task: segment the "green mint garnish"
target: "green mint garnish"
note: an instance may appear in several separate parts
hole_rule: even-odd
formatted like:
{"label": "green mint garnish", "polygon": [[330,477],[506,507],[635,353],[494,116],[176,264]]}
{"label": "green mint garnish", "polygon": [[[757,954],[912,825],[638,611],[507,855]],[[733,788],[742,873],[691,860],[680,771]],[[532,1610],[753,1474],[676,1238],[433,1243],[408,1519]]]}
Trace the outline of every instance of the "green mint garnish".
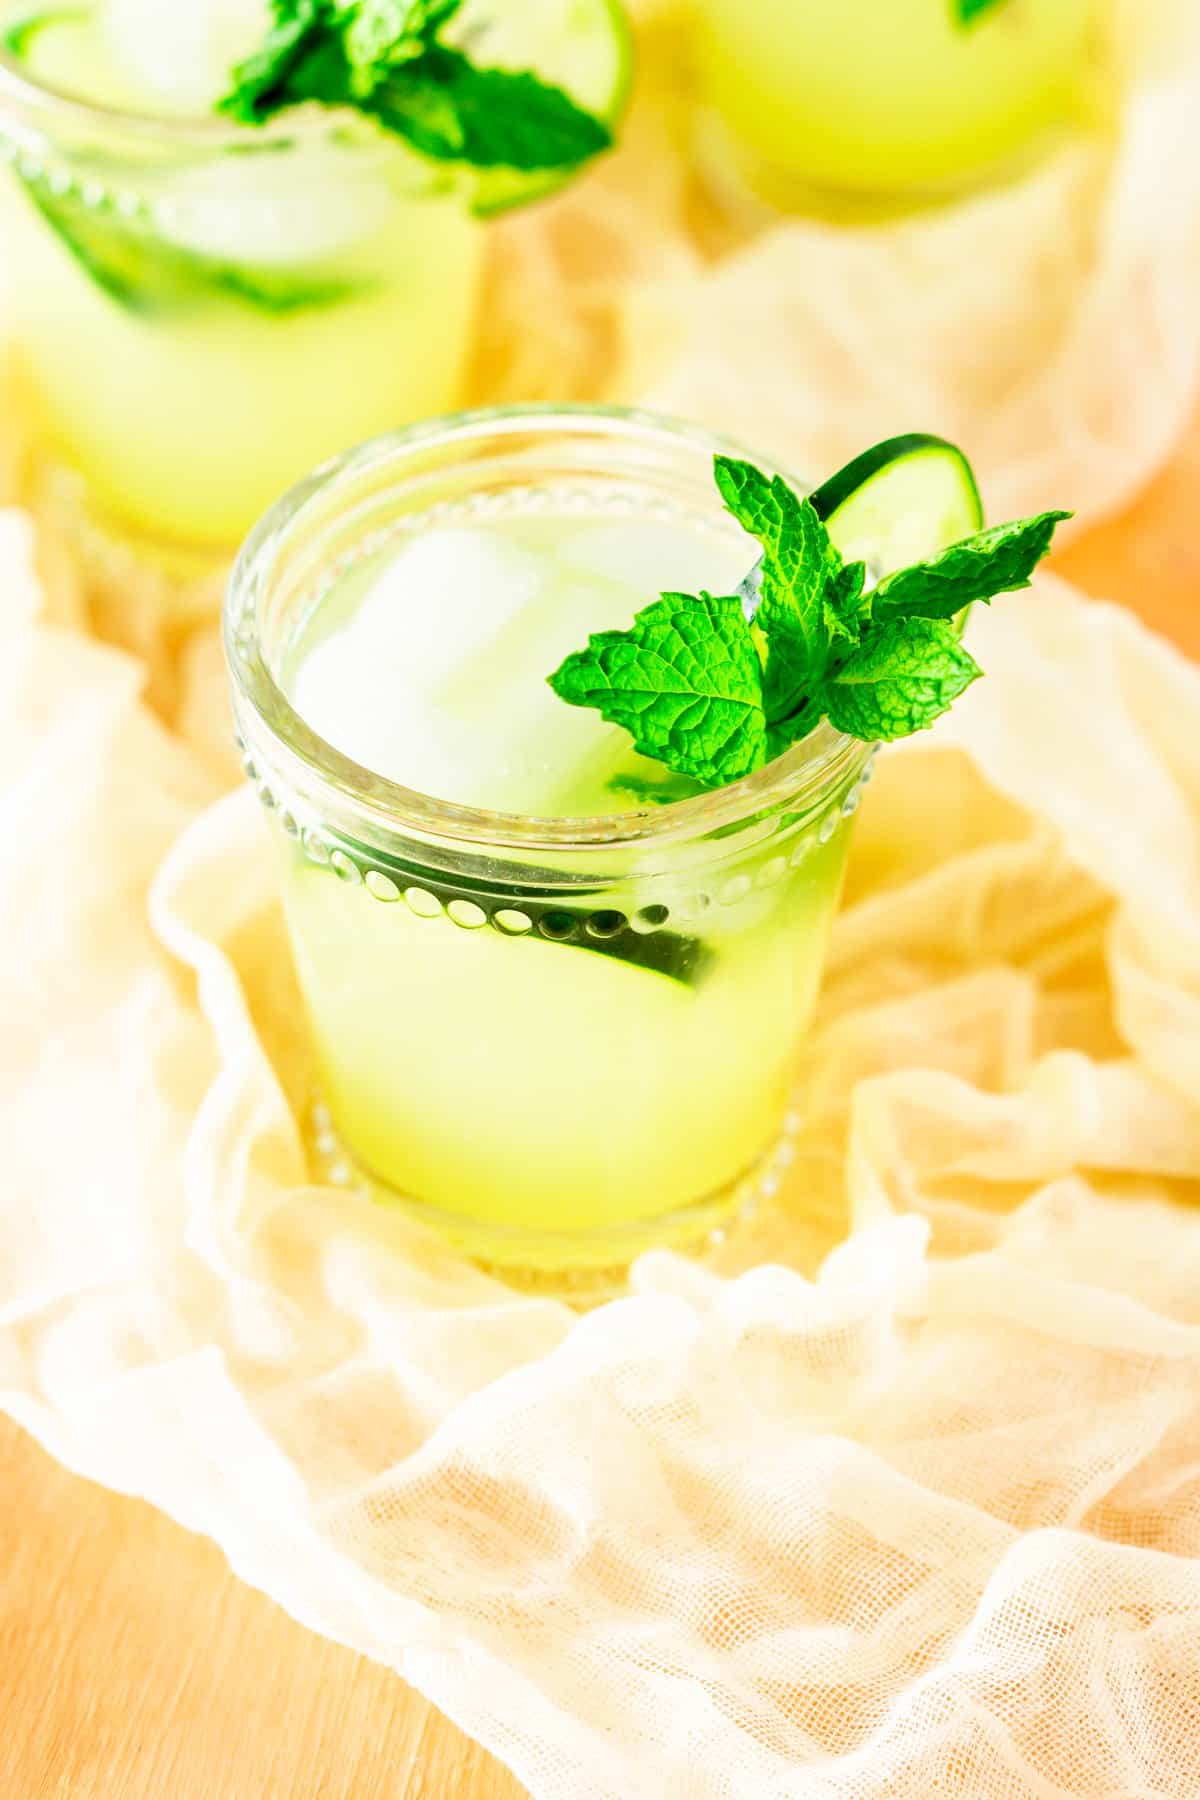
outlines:
{"label": "green mint garnish", "polygon": [[876,621],[899,617],[949,620],[975,601],[987,601],[999,594],[1029,587],[1032,571],[1048,552],[1056,525],[1070,515],[1062,512],[1052,512],[980,532],[953,545],[929,560],[885,577],[869,596]]}
{"label": "green mint garnish", "polygon": [[762,664],[739,598],[666,593],[639,614],[632,629],[594,634],[586,649],[569,656],[549,681],[556,694],[571,704],[595,707],[605,719],[628,730],[639,752],[708,786],[720,786],[761,766],[766,756],[767,723],[764,709]]}
{"label": "green mint garnish", "polygon": [[982,672],[949,624],[934,618],[895,619],[867,633],[860,647],[833,673],[820,691],[821,709],[837,730],[867,741],[899,739],[929,726]]}
{"label": "green mint garnish", "polygon": [[1005,3],[1005,0],[952,0],[958,20],[963,26],[970,26],[986,13]]}
{"label": "green mint garnish", "polygon": [[845,568],[810,500],[799,498],[779,476],[769,478],[749,463],[719,456],[715,462],[715,480],[727,507],[746,531],[759,539],[764,549],[760,604],[754,621],[767,640],[763,703],[772,722],[794,711],[811,679],[823,669],[830,639],[838,636],[853,644],[857,639],[851,622],[857,610],[864,572],[861,564]]}
{"label": "green mint garnish", "polygon": [[631,630],[593,634],[586,649],[569,656],[548,681],[556,694],[570,704],[592,707],[630,733],[639,752],[708,787],[719,787],[751,773],[812,732],[825,717],[841,732],[867,741],[894,740],[930,726],[981,672],[950,622],[966,605],[1026,586],[1066,512],[1051,512],[979,532],[867,589],[863,563],[845,563],[811,502],[746,462],[718,456],[714,478],[730,512],[763,546],[759,605],[750,622],[740,598],[668,593],[639,613]]}
{"label": "green mint garnish", "polygon": [[559,88],[545,84],[532,73],[475,67],[464,54],[446,47],[436,47],[413,65],[411,80],[387,82],[372,99],[371,109],[384,127],[408,139],[415,149],[432,159],[466,162],[477,168],[508,167],[530,171],[574,166],[609,146],[609,129],[580,108]]}
{"label": "green mint garnish", "polygon": [[422,54],[440,26],[458,10],[461,0],[361,0],[349,8],[349,20],[345,33],[345,49],[356,83],[360,83],[364,92],[370,93],[376,83],[376,73],[380,68],[414,59]]}
{"label": "green mint garnish", "polygon": [[440,34],[463,0],[273,0],[273,25],[259,49],[234,70],[232,87],[219,109],[247,124],[261,124],[288,107],[306,103],[357,109],[434,161],[527,171],[571,169],[611,145],[609,126],[577,105],[563,89],[541,81],[533,72],[477,67],[463,49],[441,42]]}

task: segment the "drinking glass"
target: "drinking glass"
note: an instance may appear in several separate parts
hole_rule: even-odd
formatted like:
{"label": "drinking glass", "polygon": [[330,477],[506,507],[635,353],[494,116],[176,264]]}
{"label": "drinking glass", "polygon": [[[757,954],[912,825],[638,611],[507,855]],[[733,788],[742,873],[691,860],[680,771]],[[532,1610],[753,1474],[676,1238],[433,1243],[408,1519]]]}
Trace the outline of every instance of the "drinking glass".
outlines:
{"label": "drinking glass", "polygon": [[677,520],[683,529],[740,535],[712,485],[712,453],[732,447],[684,425],[619,410],[526,408],[462,415],[385,437],[342,457],[286,496],[254,531],[235,568],[225,612],[226,649],[245,764],[273,823],[288,927],[313,1041],[326,1157],[343,1162],[376,1194],[407,1206],[483,1262],[534,1271],[616,1268],[649,1244],[700,1242],[776,1180],[797,1052],[811,1015],[870,748],[825,726],[766,768],[716,792],[609,816],[537,817],[489,812],[413,790],[355,763],[317,735],[290,702],[287,675],[300,636],[363,559],[437,524],[551,517],[568,532],[615,519]]}

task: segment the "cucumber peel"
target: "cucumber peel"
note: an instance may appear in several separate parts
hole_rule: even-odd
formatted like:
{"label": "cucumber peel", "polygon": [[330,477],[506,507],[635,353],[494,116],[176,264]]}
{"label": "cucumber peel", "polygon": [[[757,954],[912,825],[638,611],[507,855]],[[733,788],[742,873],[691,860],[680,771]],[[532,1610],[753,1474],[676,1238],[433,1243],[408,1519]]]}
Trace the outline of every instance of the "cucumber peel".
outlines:
{"label": "cucumber peel", "polygon": [[846,561],[864,560],[876,579],[930,557],[983,528],[985,515],[971,464],[955,445],[934,435],[910,433],[888,439],[859,455],[810,494],[811,503],[826,525],[833,543]]}
{"label": "cucumber peel", "polygon": [[113,302],[132,314],[148,318],[179,315],[217,297],[239,301],[267,315],[279,316],[340,303],[365,290],[362,282],[305,276],[297,272],[222,261],[190,251],[86,207],[80,199],[53,194],[37,179],[18,175],[33,205],[80,267]]}
{"label": "cucumber peel", "polygon": [[[959,447],[931,434],[908,433],[885,440],[857,456],[808,496],[846,562],[862,560],[875,580],[930,557],[983,529],[986,517],[973,469]],[[953,622],[960,635],[970,611],[969,606]]]}
{"label": "cucumber peel", "polygon": [[77,195],[54,193],[44,180],[15,168],[14,173],[32,205],[79,267],[108,298],[128,313],[147,318],[181,315],[217,298],[238,301],[266,315],[279,316],[336,305],[369,290],[369,283],[299,273],[295,270],[228,262],[193,252],[86,204]]}
{"label": "cucumber peel", "polygon": [[[532,931],[522,934],[547,945],[611,957],[686,986],[700,985],[716,958],[713,950],[701,937],[660,927],[648,932],[636,930],[626,915],[612,908],[548,899],[539,889],[511,886],[500,896],[486,883],[464,875],[451,882],[416,864],[374,850],[368,853],[370,864],[392,880],[403,891],[410,887],[432,895],[446,908],[454,900],[471,902],[490,912],[498,907],[521,911],[532,923]],[[356,851],[354,860],[361,860],[363,852]]]}

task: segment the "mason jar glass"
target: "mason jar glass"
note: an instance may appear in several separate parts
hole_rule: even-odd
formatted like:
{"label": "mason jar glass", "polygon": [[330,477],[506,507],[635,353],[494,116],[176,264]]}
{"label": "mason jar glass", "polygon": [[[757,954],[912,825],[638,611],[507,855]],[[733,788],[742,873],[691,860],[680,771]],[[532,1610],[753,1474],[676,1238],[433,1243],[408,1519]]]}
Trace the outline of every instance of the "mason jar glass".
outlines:
{"label": "mason jar glass", "polygon": [[[143,117],[78,101],[40,82],[10,45],[0,55],[0,151],[6,161],[0,217],[9,275],[20,396],[39,460],[38,488],[87,543],[125,548],[197,577],[229,557],[265,506],[316,462],[368,435],[457,404],[470,347],[483,237],[456,183],[362,120],[325,113],[295,115],[258,130],[222,120]],[[27,5],[0,9],[0,20],[29,13]]]}
{"label": "mason jar glass", "polygon": [[461,415],[380,439],[339,458],[280,501],[253,533],[235,568],[225,612],[225,639],[239,738],[278,846],[284,907],[312,1038],[327,1154],[343,1158],[375,1193],[411,1208],[467,1252],[490,1264],[539,1271],[619,1267],[649,1244],[699,1242],[772,1180],[791,1100],[794,1060],[813,1007],[870,746],[823,728],[761,772],[718,791],[605,817],[530,817],[479,810],[407,788],[345,757],[296,712],[286,691],[297,640],[360,560],[435,525],[537,515],[574,524],[649,517],[739,537],[712,484],[713,450],[732,448],[686,426],[620,410],[525,408]]}
{"label": "mason jar glass", "polygon": [[1019,170],[1071,126],[1103,113],[1111,60],[1107,54],[1110,0],[962,0],[756,0],[695,0],[701,86],[709,107],[709,160],[716,174],[731,171],[765,201],[782,209],[851,216],[935,200]]}

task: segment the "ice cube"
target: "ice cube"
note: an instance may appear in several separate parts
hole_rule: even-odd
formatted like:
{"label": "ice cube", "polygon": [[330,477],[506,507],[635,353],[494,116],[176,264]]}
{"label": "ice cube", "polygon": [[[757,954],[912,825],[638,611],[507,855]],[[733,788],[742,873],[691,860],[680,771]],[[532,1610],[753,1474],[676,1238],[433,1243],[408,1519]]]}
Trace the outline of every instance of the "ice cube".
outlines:
{"label": "ice cube", "polygon": [[[606,785],[614,774],[637,764],[626,734],[605,723],[594,710],[563,705],[546,678],[591,632],[625,624],[641,597],[622,581],[597,573],[595,564],[573,567],[565,535],[543,546],[494,526],[433,528],[405,544],[375,572],[344,623],[307,652],[294,685],[295,705],[319,733],[366,767],[444,799],[512,812],[605,811],[622,803]],[[605,526],[585,531],[610,571],[615,564],[614,546],[646,567],[646,529]],[[698,573],[680,553],[677,528],[665,536],[652,525],[649,533],[655,573],[667,584]],[[724,566],[709,556],[695,587],[720,580]],[[736,542],[726,561],[740,573],[743,559]]]}
{"label": "ice cube", "polygon": [[158,210],[159,226],[171,242],[196,253],[234,263],[281,268],[327,261],[380,232],[389,223],[395,199],[377,158],[357,146],[342,146],[319,139],[277,153],[219,158],[175,173]]}
{"label": "ice cube", "polygon": [[434,697],[453,678],[456,688],[466,683],[472,671],[485,663],[501,635],[543,594],[545,562],[497,532],[467,527],[437,527],[408,542],[385,566],[365,594],[350,626],[365,655],[382,656],[415,690]]}
{"label": "ice cube", "polygon": [[466,682],[454,676],[445,690],[455,701],[455,717],[462,720],[462,752],[478,772],[480,803],[510,811],[555,811],[560,796],[596,758],[600,741],[612,732],[595,711],[564,705],[546,680],[567,654],[584,644],[589,631],[623,623],[612,615],[613,589],[571,576],[561,563],[548,557],[541,565],[544,590],[516,613],[513,623],[490,643]]}
{"label": "ice cube", "polygon": [[544,563],[497,533],[451,526],[432,530],[406,544],[374,577],[348,621],[304,654],[292,686],[293,704],[315,731],[354,760],[389,778],[448,800],[497,805],[493,778],[504,746],[496,734],[496,688],[491,660],[501,635],[515,627],[543,593]]}
{"label": "ice cube", "polygon": [[292,684],[292,703],[312,730],[345,755],[378,775],[445,799],[463,798],[463,772],[450,722],[398,677],[389,662],[368,656],[352,630],[346,630],[315,646],[303,661]]}
{"label": "ice cube", "polygon": [[185,115],[207,113],[228,89],[233,66],[251,53],[271,26],[270,0],[100,0],[100,26],[113,60],[130,82],[145,90],[146,103],[158,110]]}
{"label": "ice cube", "polygon": [[629,625],[633,612],[650,603],[663,591],[699,592],[733,592],[760,549],[750,537],[740,541],[738,535],[682,531],[677,521],[627,518],[584,527],[566,538],[560,553],[565,564],[581,573],[628,589],[629,603],[627,616],[604,621],[614,629]]}

